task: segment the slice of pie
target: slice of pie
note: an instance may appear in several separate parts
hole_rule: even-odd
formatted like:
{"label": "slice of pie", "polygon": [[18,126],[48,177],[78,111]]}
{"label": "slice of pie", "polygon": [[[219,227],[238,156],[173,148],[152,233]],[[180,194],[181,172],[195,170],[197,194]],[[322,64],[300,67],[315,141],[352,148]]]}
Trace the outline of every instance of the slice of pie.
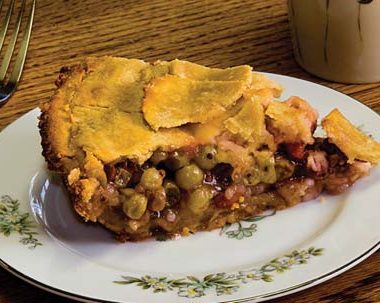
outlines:
{"label": "slice of pie", "polygon": [[42,112],[39,124],[44,155],[50,169],[62,175],[77,213],[87,221],[98,222],[114,232],[120,241],[134,241],[156,236],[169,238],[202,230],[211,230],[263,212],[269,209],[280,210],[317,197],[324,191],[330,194],[340,194],[360,178],[368,174],[371,167],[380,160],[380,144],[359,131],[336,108],[321,121],[326,134],[324,138],[314,137],[318,114],[307,102],[296,96],[282,102],[276,100],[283,88],[261,74],[253,72],[249,66],[239,66],[225,69],[209,68],[184,61],[159,61],[152,64],[139,60],[109,57],[88,58],[83,64],[63,69],[57,81],[58,88],[50,101],[41,106]]}

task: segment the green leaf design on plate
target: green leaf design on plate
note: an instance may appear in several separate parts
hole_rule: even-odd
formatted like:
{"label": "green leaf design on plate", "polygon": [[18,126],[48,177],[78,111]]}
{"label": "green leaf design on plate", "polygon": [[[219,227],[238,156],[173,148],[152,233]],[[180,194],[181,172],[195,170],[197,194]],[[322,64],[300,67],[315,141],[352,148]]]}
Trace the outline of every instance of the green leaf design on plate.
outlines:
{"label": "green leaf design on plate", "polygon": [[33,223],[29,217],[29,213],[21,213],[19,209],[20,205],[18,200],[12,199],[9,195],[4,195],[0,197],[0,233],[7,237],[13,233],[17,233],[22,236],[19,242],[31,249],[33,249],[42,245],[36,237],[38,233],[32,230],[35,228]]}
{"label": "green leaf design on plate", "polygon": [[[272,212],[258,216],[254,216],[250,218],[245,219],[237,223],[233,224],[226,224],[220,231],[220,235],[224,235],[225,234],[228,238],[240,240],[246,238],[253,236],[253,235],[257,230],[257,224],[252,222],[257,222],[264,219],[265,218],[275,215],[276,211],[272,211]],[[243,223],[252,223],[248,225]]]}
{"label": "green leaf design on plate", "polygon": [[323,248],[318,248],[310,247],[309,249],[298,251],[296,250],[282,257],[274,259],[259,268],[255,268],[230,274],[226,273],[215,273],[206,275],[202,278],[198,278],[193,276],[189,276],[177,279],[171,279],[168,277],[152,277],[148,275],[140,277],[122,276],[120,281],[114,281],[115,284],[124,285],[133,284],[144,289],[150,289],[155,293],[171,291],[176,291],[178,296],[183,297],[192,298],[205,296],[208,291],[215,291],[216,295],[229,295],[238,290],[242,284],[258,281],[262,281],[268,283],[273,282],[275,274],[280,274],[291,269],[296,266],[307,264],[312,257],[321,256],[323,252]]}

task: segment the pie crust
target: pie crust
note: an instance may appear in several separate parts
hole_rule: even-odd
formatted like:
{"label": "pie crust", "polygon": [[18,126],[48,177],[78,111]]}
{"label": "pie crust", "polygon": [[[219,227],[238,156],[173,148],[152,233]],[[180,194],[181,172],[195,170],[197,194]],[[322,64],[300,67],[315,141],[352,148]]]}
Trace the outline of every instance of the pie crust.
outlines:
{"label": "pie crust", "polygon": [[314,136],[318,114],[306,101],[298,97],[292,97],[283,102],[277,100],[283,88],[263,75],[252,71],[251,67],[245,65],[225,69],[211,68],[180,60],[147,63],[141,60],[111,57],[87,58],[83,63],[62,70],[56,82],[57,89],[51,99],[42,105],[39,125],[44,156],[50,169],[62,175],[76,211],[85,221],[98,222],[115,233],[120,241],[134,241],[152,237],[168,238],[203,230],[211,230],[263,212],[269,209],[280,210],[317,197],[324,191],[331,194],[340,194],[358,179],[368,174],[371,167],[380,160],[380,144],[358,130],[336,108],[321,121],[328,137],[318,138]]}

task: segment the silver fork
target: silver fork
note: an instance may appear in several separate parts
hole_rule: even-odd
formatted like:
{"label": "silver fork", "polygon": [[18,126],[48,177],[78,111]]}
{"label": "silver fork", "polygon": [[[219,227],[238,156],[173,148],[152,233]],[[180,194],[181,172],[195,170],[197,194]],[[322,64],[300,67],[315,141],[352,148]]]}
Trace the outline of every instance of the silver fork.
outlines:
{"label": "silver fork", "polygon": [[[35,8],[35,4],[36,0],[33,0],[26,26],[14,64],[7,81],[5,78],[10,65],[11,59],[14,54],[15,47],[17,40],[23,15],[26,9],[26,0],[23,0],[17,18],[15,26],[9,40],[9,42],[0,66],[0,106],[6,102],[15,91],[20,79],[23,69],[28,47],[31,34]],[[0,27],[0,51],[1,51],[7,32],[10,21],[14,8],[15,0],[11,0],[3,21]],[[0,0],[0,12],[3,5],[4,0]]]}

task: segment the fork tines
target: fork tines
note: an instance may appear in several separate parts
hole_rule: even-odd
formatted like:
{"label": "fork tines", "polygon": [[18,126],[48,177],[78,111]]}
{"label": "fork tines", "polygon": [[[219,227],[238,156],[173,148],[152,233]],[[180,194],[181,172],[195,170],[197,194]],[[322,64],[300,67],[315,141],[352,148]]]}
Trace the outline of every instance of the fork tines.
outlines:
{"label": "fork tines", "polygon": [[[21,76],[26,56],[32,29],[35,7],[35,0],[31,0],[31,7],[27,10],[27,0],[23,0],[18,10],[14,0],[10,0],[8,6],[4,8],[4,12],[5,14],[2,20],[0,20],[0,52],[3,48],[5,39],[8,33],[9,37],[9,40],[3,57],[0,64],[0,104],[9,98],[15,90]],[[10,69],[11,58],[16,55],[15,47],[17,42],[23,18],[23,17],[29,10],[29,14],[24,29],[20,31],[23,32],[17,53],[17,55],[14,61],[13,67]],[[14,27],[10,31],[8,29],[14,14],[15,16],[17,14]],[[0,0],[0,12],[3,11],[4,0]],[[9,76],[7,80],[5,79],[8,71],[9,70]]]}

